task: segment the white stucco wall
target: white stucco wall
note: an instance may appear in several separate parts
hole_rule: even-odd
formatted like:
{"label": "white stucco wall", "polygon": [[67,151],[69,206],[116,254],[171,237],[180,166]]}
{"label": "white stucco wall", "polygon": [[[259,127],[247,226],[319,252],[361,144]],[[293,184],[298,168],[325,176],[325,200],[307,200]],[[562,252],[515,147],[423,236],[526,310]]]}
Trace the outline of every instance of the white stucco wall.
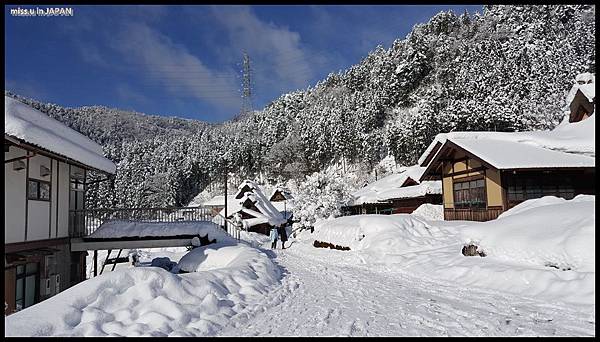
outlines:
{"label": "white stucco wall", "polygon": [[[25,230],[26,176],[26,169],[17,171],[13,170],[14,162],[5,164],[5,224],[4,228],[5,234],[5,243],[18,242],[23,241]],[[15,158],[27,154],[24,150],[11,146],[9,152],[5,152],[5,160]]]}
{"label": "white stucco wall", "polygon": [[[69,164],[44,156],[38,155],[23,161],[29,164],[29,178],[51,182],[51,196],[49,201],[26,200],[27,192],[27,170],[13,171],[13,162],[5,164],[5,243],[11,243],[36,240],[68,237],[69,209]],[[5,152],[5,160],[26,155],[26,150],[11,145],[9,152]],[[50,175],[42,177],[40,173],[41,164],[52,170]],[[25,228],[27,224],[27,239],[25,241]],[[28,202],[26,215],[26,202]]]}
{"label": "white stucco wall", "polygon": [[[45,239],[51,238],[50,229],[50,202],[48,201],[29,200],[28,204],[27,235],[27,241]],[[51,181],[51,175],[42,176],[40,174],[40,168],[42,165],[50,169],[51,158],[38,155],[29,159],[29,178],[32,179],[47,181]],[[51,188],[56,184],[51,184]]]}

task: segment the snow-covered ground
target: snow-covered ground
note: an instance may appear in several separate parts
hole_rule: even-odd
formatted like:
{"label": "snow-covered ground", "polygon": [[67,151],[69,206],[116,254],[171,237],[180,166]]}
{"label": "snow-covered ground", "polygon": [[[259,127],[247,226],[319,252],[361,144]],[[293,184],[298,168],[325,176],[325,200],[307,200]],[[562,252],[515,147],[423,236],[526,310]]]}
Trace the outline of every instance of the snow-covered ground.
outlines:
{"label": "snow-covered ground", "polygon": [[[187,251],[155,250],[142,253],[142,265],[157,256],[167,256],[180,263],[177,267],[193,273],[174,274],[156,267],[123,267],[82,283],[50,299],[5,318],[7,335],[56,335],[245,336],[587,336],[595,336],[595,293],[594,196],[580,196],[570,201],[549,197],[526,202],[503,214],[499,219],[485,223],[461,221],[439,221],[416,215],[361,215],[322,221],[316,225],[314,233],[305,231],[290,239],[285,250],[271,250],[268,237],[260,234],[242,232],[243,243],[231,241]],[[463,257],[461,247],[468,243],[475,243],[487,256]],[[350,252],[315,247],[311,245],[315,239],[350,247]]]}
{"label": "snow-covered ground", "polygon": [[262,301],[269,289],[280,281],[280,270],[267,255],[243,243],[238,244],[229,241],[196,248],[182,258],[180,266],[191,273],[175,274],[158,267],[142,267],[122,268],[85,281],[47,300],[5,318],[6,336],[202,336],[213,335],[221,330],[230,320],[247,306]]}

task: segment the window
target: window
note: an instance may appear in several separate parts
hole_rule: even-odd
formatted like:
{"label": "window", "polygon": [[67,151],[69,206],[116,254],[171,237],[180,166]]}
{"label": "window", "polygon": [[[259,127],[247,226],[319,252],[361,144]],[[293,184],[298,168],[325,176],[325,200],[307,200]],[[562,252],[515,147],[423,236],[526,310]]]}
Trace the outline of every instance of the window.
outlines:
{"label": "window", "polygon": [[15,307],[17,311],[30,306],[36,303],[38,290],[37,285],[39,281],[38,268],[38,263],[27,263],[29,264],[16,266],[16,280],[15,303]]}
{"label": "window", "polygon": [[50,201],[50,183],[48,182],[31,179],[28,179],[28,186],[27,191],[28,199],[33,200]]}
{"label": "window", "polygon": [[554,176],[536,177],[533,175],[514,175],[509,180],[507,188],[508,202],[519,202],[531,199],[539,198],[545,196],[555,196],[567,199],[571,199],[575,196],[575,192],[571,178]]}
{"label": "window", "polygon": [[455,208],[486,208],[485,189],[485,182],[483,178],[481,179],[473,180],[461,182],[455,182],[453,186],[454,188],[454,204]]}

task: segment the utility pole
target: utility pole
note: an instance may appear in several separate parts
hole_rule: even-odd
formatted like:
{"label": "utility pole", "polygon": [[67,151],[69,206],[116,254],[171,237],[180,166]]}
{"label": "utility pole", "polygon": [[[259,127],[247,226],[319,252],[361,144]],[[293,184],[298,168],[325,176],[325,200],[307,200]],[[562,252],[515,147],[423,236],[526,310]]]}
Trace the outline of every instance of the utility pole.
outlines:
{"label": "utility pole", "polygon": [[252,77],[251,79],[252,70],[250,64],[250,58],[245,50],[243,53],[242,88],[242,103],[241,114],[244,115],[252,111]]}
{"label": "utility pole", "polygon": [[228,231],[227,226],[228,209],[227,204],[228,204],[227,197],[227,187],[228,177],[227,173],[228,173],[227,165],[227,161],[225,159],[224,174],[224,204],[225,230]]}

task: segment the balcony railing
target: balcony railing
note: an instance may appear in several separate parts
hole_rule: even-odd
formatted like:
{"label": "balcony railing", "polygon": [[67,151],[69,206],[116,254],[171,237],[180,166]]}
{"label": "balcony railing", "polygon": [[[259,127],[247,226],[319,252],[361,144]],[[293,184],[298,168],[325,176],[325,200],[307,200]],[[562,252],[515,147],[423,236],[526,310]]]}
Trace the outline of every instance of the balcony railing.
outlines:
{"label": "balcony railing", "polygon": [[487,221],[495,219],[500,215],[503,211],[502,207],[491,207],[479,209],[472,208],[462,209],[444,208],[444,220],[455,220],[478,221]]}
{"label": "balcony railing", "polygon": [[186,207],[174,208],[122,208],[69,210],[69,232],[71,237],[81,237],[91,235],[105,220],[115,219],[132,220],[146,222],[166,222],[189,221],[212,221],[228,230],[229,227],[225,227],[226,221],[212,209],[201,207]]}

